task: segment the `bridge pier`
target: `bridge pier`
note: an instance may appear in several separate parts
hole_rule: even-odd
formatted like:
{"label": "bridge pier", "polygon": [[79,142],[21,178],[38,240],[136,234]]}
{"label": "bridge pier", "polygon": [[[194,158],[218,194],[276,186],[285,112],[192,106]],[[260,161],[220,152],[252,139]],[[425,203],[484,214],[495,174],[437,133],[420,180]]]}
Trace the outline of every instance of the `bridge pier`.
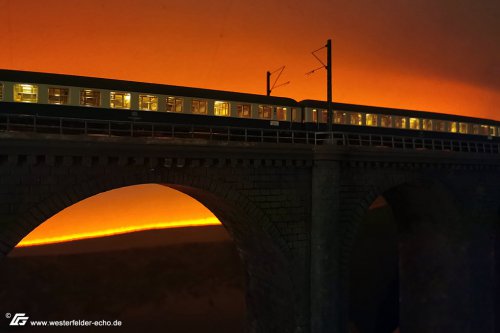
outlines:
{"label": "bridge pier", "polygon": [[495,215],[481,199],[470,197],[474,192],[472,187],[467,192],[469,196],[464,202],[432,184],[404,186],[384,194],[393,210],[399,229],[400,327],[402,332],[416,333],[423,332],[455,332],[460,333],[495,332],[494,317],[495,290],[494,253]]}
{"label": "bridge pier", "polygon": [[455,332],[459,333],[496,332],[495,315],[499,310],[498,265],[498,238],[500,201],[498,193],[499,179],[494,170],[480,172],[466,168],[460,171],[431,167],[425,170],[395,166],[389,163],[373,167],[364,163],[346,163],[334,155],[315,160],[312,171],[311,258],[311,332],[338,332],[345,333],[349,331],[348,295],[350,258],[350,245],[357,232],[357,224],[377,195],[383,194],[392,208],[399,229],[400,317],[400,328],[402,332]]}
{"label": "bridge pier", "polygon": [[340,166],[338,161],[316,160],[312,170],[312,204],[311,229],[311,332],[318,333],[338,333],[345,332],[347,328],[347,314],[345,310],[345,301],[343,295],[342,271],[339,260],[341,249],[341,230],[338,217],[340,210]]}

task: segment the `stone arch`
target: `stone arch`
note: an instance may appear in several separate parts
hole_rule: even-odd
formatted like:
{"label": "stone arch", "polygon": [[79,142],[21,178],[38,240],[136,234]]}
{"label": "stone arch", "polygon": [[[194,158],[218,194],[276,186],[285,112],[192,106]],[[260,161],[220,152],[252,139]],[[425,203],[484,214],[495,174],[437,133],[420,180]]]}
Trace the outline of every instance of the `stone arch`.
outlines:
{"label": "stone arch", "polygon": [[356,207],[349,211],[345,211],[343,216],[341,218],[343,228],[342,233],[344,235],[342,243],[341,252],[342,257],[341,262],[345,264],[343,271],[347,274],[352,248],[358,232],[359,227],[368,209],[377,197],[381,196],[392,188],[396,188],[405,184],[413,183],[421,181],[424,181],[424,178],[415,176],[414,174],[407,173],[403,173],[397,176],[385,174],[384,177],[379,178],[380,181],[369,184],[360,192],[360,196],[354,198],[355,202],[352,204],[346,203],[351,207]]}
{"label": "stone arch", "polygon": [[[344,307],[345,314],[350,313],[350,279],[352,262],[353,248],[360,233],[360,227],[371,204],[380,196],[384,197],[392,209],[398,200],[400,195],[411,188],[419,188],[423,191],[428,190],[431,197],[452,197],[453,192],[446,182],[432,175],[400,171],[399,172],[392,170],[392,174],[389,172],[382,177],[372,177],[375,181],[365,185],[363,191],[359,191],[359,196],[348,198],[345,200],[353,200],[349,203],[343,203],[349,207],[354,207],[349,211],[343,211],[341,217],[344,236],[341,249],[342,276]],[[399,217],[399,224],[406,219]],[[398,224],[398,217],[396,216],[396,224]],[[448,201],[453,205],[453,200]]]}
{"label": "stone arch", "polygon": [[[462,332],[466,326],[470,331],[491,331],[494,320],[493,312],[498,311],[498,288],[495,297],[495,260],[491,254],[498,245],[493,239],[494,230],[498,230],[498,226],[490,221],[499,221],[498,202],[493,208],[491,201],[499,191],[494,179],[470,170],[460,171],[435,170],[424,173],[398,171],[366,186],[366,190],[356,198],[358,206],[343,217],[345,232],[350,233],[343,245],[343,261],[346,272],[349,268],[352,247],[364,212],[377,196],[383,195],[391,207],[399,229],[398,234],[400,286],[400,322],[402,331],[419,332],[432,330]],[[496,300],[497,308],[493,305]],[[476,309],[488,309],[482,311]]]}
{"label": "stone arch", "polygon": [[264,211],[257,206],[242,193],[222,179],[210,176],[205,172],[202,176],[187,169],[176,169],[138,170],[123,168],[114,173],[97,178],[86,176],[80,177],[75,183],[53,191],[43,193],[43,199],[20,215],[2,231],[0,241],[11,248],[25,236],[40,224],[63,209],[79,201],[105,191],[138,184],[155,183],[171,187],[189,195],[203,204],[214,213],[228,230],[233,239],[245,266],[246,276],[247,312],[249,331],[254,332],[293,332],[298,325],[296,298],[296,292],[293,288],[291,258],[287,245]]}

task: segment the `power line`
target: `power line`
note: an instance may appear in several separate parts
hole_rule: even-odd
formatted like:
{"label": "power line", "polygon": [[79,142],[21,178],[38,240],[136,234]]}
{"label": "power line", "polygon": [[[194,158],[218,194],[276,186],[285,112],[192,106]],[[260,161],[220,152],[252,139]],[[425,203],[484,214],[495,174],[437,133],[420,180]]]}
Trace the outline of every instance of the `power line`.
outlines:
{"label": "power line", "polygon": [[[273,89],[281,87],[290,83],[292,81],[289,81],[276,85],[278,81],[286,66],[284,64],[283,66],[277,69],[272,72],[268,71],[266,73],[266,96],[270,96]],[[270,83],[271,79],[271,75],[277,73],[275,72],[279,72],[277,76],[272,85],[271,87]]]}
{"label": "power line", "polygon": [[316,50],[311,52],[311,53],[322,65],[322,66],[312,70],[304,74],[306,75],[310,75],[319,70],[325,68],[327,68],[327,65],[316,55],[316,51],[317,52],[327,47],[328,46],[324,46]]}
{"label": "power line", "polygon": [[[331,54],[331,39],[328,39],[326,45],[310,53],[323,65],[304,74],[306,75],[310,75],[319,70],[323,68],[327,70],[327,116],[328,130],[331,134],[332,130],[332,88],[332,66],[331,61],[332,63]],[[327,49],[327,63],[325,64],[315,53],[325,48]]]}

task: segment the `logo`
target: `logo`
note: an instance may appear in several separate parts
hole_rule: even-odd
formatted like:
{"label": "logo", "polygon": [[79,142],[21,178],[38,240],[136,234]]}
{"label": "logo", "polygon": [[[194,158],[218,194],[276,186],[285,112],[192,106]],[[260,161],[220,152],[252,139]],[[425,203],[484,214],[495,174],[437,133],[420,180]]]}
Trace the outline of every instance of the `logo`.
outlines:
{"label": "logo", "polygon": [[9,325],[12,326],[23,326],[25,325],[29,318],[25,313],[16,313],[12,319]]}

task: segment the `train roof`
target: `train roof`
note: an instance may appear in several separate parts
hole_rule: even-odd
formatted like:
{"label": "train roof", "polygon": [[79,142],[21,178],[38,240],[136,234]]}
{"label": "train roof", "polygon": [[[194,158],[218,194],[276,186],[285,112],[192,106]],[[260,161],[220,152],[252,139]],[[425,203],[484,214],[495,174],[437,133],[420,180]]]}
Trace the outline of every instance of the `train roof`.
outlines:
{"label": "train roof", "polygon": [[112,79],[60,74],[0,69],[0,80],[18,82],[71,86],[112,90],[126,91],[168,95],[214,99],[238,101],[252,103],[263,103],[287,106],[296,106],[297,102],[292,98],[269,96],[261,95],[200,88],[130,81]]}
{"label": "train roof", "polygon": [[[422,111],[385,107],[359,105],[333,102],[332,105],[333,109],[337,110],[357,112],[368,113],[372,113],[405,116],[410,116],[418,118],[452,120],[462,122],[467,122],[480,123],[494,125],[498,125],[498,121],[482,118],[440,113],[426,111]],[[327,102],[318,100],[303,100],[298,103],[298,105],[321,109],[327,109]]]}

